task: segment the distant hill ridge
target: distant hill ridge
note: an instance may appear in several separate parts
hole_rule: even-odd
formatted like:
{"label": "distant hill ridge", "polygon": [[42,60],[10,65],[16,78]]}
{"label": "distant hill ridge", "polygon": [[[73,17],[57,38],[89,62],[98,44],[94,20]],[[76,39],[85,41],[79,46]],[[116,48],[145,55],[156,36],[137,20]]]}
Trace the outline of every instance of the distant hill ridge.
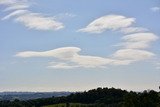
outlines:
{"label": "distant hill ridge", "polygon": [[67,92],[61,91],[63,92],[0,92],[0,100],[12,100],[12,101],[16,99],[21,100],[28,100],[32,99],[45,98],[49,98],[54,96],[55,97],[66,96],[71,94],[73,92]]}

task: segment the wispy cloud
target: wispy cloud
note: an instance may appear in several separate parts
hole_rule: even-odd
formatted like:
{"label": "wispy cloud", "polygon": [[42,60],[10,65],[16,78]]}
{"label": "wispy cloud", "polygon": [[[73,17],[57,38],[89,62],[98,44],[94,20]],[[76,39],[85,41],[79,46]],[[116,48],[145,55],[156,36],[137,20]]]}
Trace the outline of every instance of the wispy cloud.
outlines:
{"label": "wispy cloud", "polygon": [[124,16],[120,15],[108,15],[101,17],[95,20],[88,25],[84,28],[77,30],[80,32],[96,33],[101,33],[107,30],[119,30],[119,29],[131,26],[135,21],[135,18],[128,18]]}
{"label": "wispy cloud", "polygon": [[15,20],[17,22],[19,22],[23,24],[27,27],[31,29],[42,30],[58,30],[64,28],[63,24],[55,20],[54,18],[50,17],[46,17],[41,14],[29,12],[26,13],[26,14],[18,16]]}
{"label": "wispy cloud", "polygon": [[7,5],[11,5],[15,3],[18,4],[23,4],[28,2],[28,0],[1,0],[0,3],[1,4]]}
{"label": "wispy cloud", "polygon": [[5,20],[13,17],[14,21],[21,23],[25,26],[30,29],[41,30],[58,30],[64,28],[64,27],[63,23],[59,22],[53,17],[48,17],[44,15],[39,13],[35,13],[31,11],[28,10],[28,9],[30,6],[29,2],[27,1],[29,0],[1,0],[0,3],[1,5],[5,5],[7,8],[3,11],[11,11],[12,9],[12,12],[8,15],[1,19],[4,20]]}
{"label": "wispy cloud", "polygon": [[23,15],[28,12],[30,11],[24,10],[17,10],[15,11],[14,11],[2,18],[2,20],[4,20],[8,19],[12,17],[15,17]]}
{"label": "wispy cloud", "polygon": [[160,62],[157,62],[156,65],[156,69],[159,70],[160,70]]}
{"label": "wispy cloud", "polygon": [[140,27],[125,27],[127,28],[123,28],[119,31],[125,34],[128,34],[142,32],[147,32],[148,30],[148,29]]}
{"label": "wispy cloud", "polygon": [[73,18],[77,16],[77,15],[70,13],[61,13],[54,16],[55,19],[62,19]]}
{"label": "wispy cloud", "polygon": [[51,62],[47,68],[54,69],[69,69],[78,68],[79,66],[78,65],[70,64],[62,62]]}
{"label": "wispy cloud", "polygon": [[152,6],[151,11],[156,12],[160,11],[160,7],[153,7]]}

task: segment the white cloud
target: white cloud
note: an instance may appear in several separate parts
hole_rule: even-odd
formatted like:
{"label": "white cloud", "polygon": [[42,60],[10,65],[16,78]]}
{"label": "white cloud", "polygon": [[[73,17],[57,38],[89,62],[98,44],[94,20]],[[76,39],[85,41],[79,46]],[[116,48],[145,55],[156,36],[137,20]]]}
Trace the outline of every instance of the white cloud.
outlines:
{"label": "white cloud", "polygon": [[29,5],[23,4],[17,4],[13,5],[9,7],[7,7],[4,11],[19,10],[24,9],[30,8],[29,7]]}
{"label": "white cloud", "polygon": [[[48,51],[38,52],[30,51],[20,52],[16,54],[16,56],[21,57],[51,57],[56,58],[63,62],[63,63],[51,63],[54,65],[49,66],[53,68],[58,68],[58,67],[62,68],[62,67],[66,68],[75,67],[84,67],[86,68],[91,67],[89,68],[94,67],[99,67],[104,65],[110,62],[111,62],[111,60],[104,58],[92,56],[86,56],[78,54],[81,50],[80,48],[74,47],[65,47],[61,48],[55,49]],[[64,61],[68,61],[75,64],[74,66],[67,63],[64,63],[64,62]]]}
{"label": "white cloud", "polygon": [[72,62],[76,63],[79,67],[90,68],[106,68],[108,64],[109,65],[127,65],[131,63],[131,60],[121,60],[108,57],[109,58],[105,57],[93,56],[91,56],[87,55],[89,56],[84,55],[76,54],[71,61]]}
{"label": "white cloud", "polygon": [[140,27],[126,27],[128,28],[123,28],[119,31],[125,34],[134,33],[140,32],[144,32],[148,31],[148,29]]}
{"label": "white cloud", "polygon": [[72,65],[62,62],[53,62],[46,68],[57,69],[71,69],[79,67],[78,65]]}
{"label": "white cloud", "polygon": [[3,11],[8,11],[12,10],[23,9],[29,8],[30,6],[28,2],[28,0],[0,0],[0,5],[4,5],[8,7]]}
{"label": "white cloud", "polygon": [[8,7],[5,10],[5,11],[12,10],[14,11],[12,12],[8,15],[1,19],[4,20],[14,17],[14,20],[17,22],[22,23],[22,24],[30,29],[41,30],[58,30],[64,28],[64,27],[63,23],[59,22],[53,17],[48,17],[44,15],[39,13],[35,13],[28,10],[26,9],[30,6],[27,0],[1,0],[0,3],[0,5],[4,5]]}
{"label": "white cloud", "polygon": [[12,1],[14,0],[0,0],[0,4],[6,5],[15,3]]}
{"label": "white cloud", "polygon": [[[128,18],[124,16],[118,15],[106,15],[108,16],[104,16],[97,19],[92,22],[87,26],[86,27],[79,30],[77,30],[82,32],[97,33],[101,33],[107,30],[113,30],[111,31],[117,30],[125,34],[129,34],[122,37],[122,41],[124,42],[118,44],[117,46],[121,46],[123,48],[118,50],[110,56],[112,56],[113,57],[109,59],[109,63],[110,63],[113,65],[117,65],[121,64],[127,65],[136,61],[146,60],[147,59],[151,58],[156,55],[155,54],[149,51],[143,49],[149,48],[152,42],[158,40],[158,36],[152,33],[149,33],[148,29],[140,27],[132,27],[133,23],[135,23],[135,19],[133,18]],[[89,63],[91,62],[86,62]]]}
{"label": "white cloud", "polygon": [[160,11],[160,7],[153,7],[150,9],[154,12],[156,12]]}
{"label": "white cloud", "polygon": [[132,34],[124,36],[122,39],[129,42],[140,42],[138,41],[149,42],[156,41],[158,38],[155,34],[151,33],[134,33],[136,34]]}
{"label": "white cloud", "polygon": [[12,17],[16,17],[22,15],[23,15],[29,12],[30,11],[24,10],[17,10],[9,14],[3,18],[1,19],[4,20],[8,19]]}
{"label": "white cloud", "polygon": [[117,51],[113,54],[113,57],[118,59],[125,60],[129,60],[138,61],[148,59],[153,57],[154,55],[155,57],[155,54],[151,52],[143,50],[133,49],[121,49]]}
{"label": "white cloud", "polygon": [[120,46],[121,46],[125,48],[134,49],[142,49],[149,48],[151,44],[151,42],[158,40],[158,36],[154,35],[156,34],[150,33],[136,33],[128,35],[122,37],[122,40],[125,41],[117,45]]}
{"label": "white cloud", "polygon": [[19,22],[23,24],[27,27],[31,29],[42,30],[58,30],[64,28],[63,24],[50,17],[46,17],[41,14],[33,13],[29,12],[31,13],[29,13],[22,15],[21,15],[16,18],[15,19],[16,22]]}
{"label": "white cloud", "polygon": [[105,65],[110,63],[111,62],[113,61],[110,59],[100,57],[94,56],[87,56],[81,55],[77,55],[71,60],[74,62],[83,67],[88,67],[92,68],[97,67],[103,67]]}
{"label": "white cloud", "polygon": [[58,61],[59,62],[50,63],[50,66],[49,64],[48,68],[63,69],[68,69],[81,67],[86,68],[104,68],[110,65],[127,65],[134,62],[134,61],[143,60],[147,59],[153,56],[154,56],[154,54],[146,51],[136,50],[120,50],[115,53],[114,53],[113,57],[102,57],[96,56],[82,55],[78,53],[82,50],[80,48],[74,47],[62,47],[64,48],[59,48],[47,51],[43,51],[39,52],[31,51],[20,52],[15,55],[15,56],[20,57],[25,57],[23,58],[32,57],[52,57],[57,59]]}
{"label": "white cloud", "polygon": [[133,60],[127,60],[129,59],[125,60],[127,59],[123,60],[115,58],[111,58],[114,59],[110,65],[128,65],[136,61]]}
{"label": "white cloud", "polygon": [[101,33],[107,30],[119,30],[119,29],[131,26],[135,21],[135,18],[128,18],[124,16],[118,15],[108,15],[101,17],[97,19],[92,22],[87,26],[84,28],[77,30],[81,32],[96,33]]}
{"label": "white cloud", "polygon": [[120,43],[117,45],[114,46],[118,46],[128,49],[145,49],[150,47],[150,44],[149,44],[145,42],[124,42]]}
{"label": "white cloud", "polygon": [[20,52],[16,54],[16,56],[23,57],[53,57],[58,58],[64,60],[72,59],[74,56],[75,55],[80,51],[81,51],[81,49],[76,47],[62,47],[64,48],[59,48],[47,51],[38,52],[30,51]]}

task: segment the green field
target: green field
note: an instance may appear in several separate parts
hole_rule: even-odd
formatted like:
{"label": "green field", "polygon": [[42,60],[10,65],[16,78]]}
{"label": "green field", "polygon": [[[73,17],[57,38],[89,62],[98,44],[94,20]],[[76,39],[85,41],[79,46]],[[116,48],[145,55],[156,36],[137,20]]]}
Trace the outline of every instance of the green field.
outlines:
{"label": "green field", "polygon": [[62,104],[57,104],[45,106],[42,107],[93,107],[93,104],[85,104],[75,103],[71,103],[68,105],[64,103],[60,103]]}

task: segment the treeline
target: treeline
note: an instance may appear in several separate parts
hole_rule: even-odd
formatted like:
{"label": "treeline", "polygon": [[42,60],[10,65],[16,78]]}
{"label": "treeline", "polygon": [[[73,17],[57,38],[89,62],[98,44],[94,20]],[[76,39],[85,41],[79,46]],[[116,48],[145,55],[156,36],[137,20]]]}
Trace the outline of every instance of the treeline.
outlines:
{"label": "treeline", "polygon": [[88,104],[92,104],[93,107],[160,107],[160,93],[152,90],[148,91],[140,92],[128,92],[125,90],[118,89],[112,88],[98,88],[96,89],[95,89],[83,92],[74,93],[68,96],[64,97],[60,97],[44,98],[32,100],[22,101],[17,100],[11,101],[0,101],[0,107],[39,107],[47,105],[57,104],[62,103],[77,103]]}

